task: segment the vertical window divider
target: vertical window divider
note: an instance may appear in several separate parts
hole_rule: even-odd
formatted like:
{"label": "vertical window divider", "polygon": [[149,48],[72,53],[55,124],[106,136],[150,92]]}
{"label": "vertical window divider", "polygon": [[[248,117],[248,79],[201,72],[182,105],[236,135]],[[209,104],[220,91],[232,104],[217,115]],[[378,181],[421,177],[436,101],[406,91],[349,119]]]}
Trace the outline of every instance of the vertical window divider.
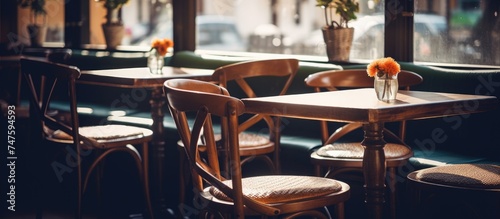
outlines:
{"label": "vertical window divider", "polygon": [[414,0],[385,0],[385,26],[384,49],[384,57],[391,57],[398,61],[413,62],[413,49],[414,19]]}

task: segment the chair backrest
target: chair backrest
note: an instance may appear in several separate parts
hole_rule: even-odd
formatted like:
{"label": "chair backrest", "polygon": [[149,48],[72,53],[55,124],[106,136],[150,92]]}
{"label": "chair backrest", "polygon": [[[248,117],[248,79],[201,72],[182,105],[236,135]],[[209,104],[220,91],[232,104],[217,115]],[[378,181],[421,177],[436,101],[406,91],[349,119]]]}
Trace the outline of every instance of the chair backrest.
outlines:
{"label": "chair backrest", "polygon": [[[332,70],[319,72],[309,75],[305,80],[306,85],[315,88],[316,91],[320,91],[320,89],[331,90],[347,89],[358,88],[369,88],[374,86],[374,78],[368,76],[365,69],[353,69],[349,70]],[[411,86],[419,84],[423,81],[422,77],[416,73],[410,71],[402,70],[398,75],[398,83],[400,87],[406,90],[409,90]]]}
{"label": "chair backrest", "polygon": [[[245,109],[243,102],[237,98],[231,97],[225,88],[208,82],[186,79],[174,79],[168,80],[164,83],[164,90],[170,111],[175,122],[185,150],[192,171],[193,183],[196,188],[201,192],[205,187],[203,183],[206,182],[220,190],[234,201],[235,211],[239,215],[243,215],[244,204],[248,207],[262,211],[274,212],[276,209],[262,204],[243,196],[241,180],[242,177],[239,150],[238,130],[238,117],[244,113]],[[226,179],[222,175],[219,160],[220,153],[217,152],[216,140],[212,124],[212,116],[219,117],[221,122],[221,136],[228,149],[227,153],[231,167],[229,171],[232,181],[232,188],[221,182]],[[196,116],[194,123],[188,123],[186,113],[195,112]],[[199,148],[199,139],[204,139],[203,145],[207,148],[201,155]]]}
{"label": "chair backrest", "polygon": [[[309,75],[305,80],[305,84],[308,86],[313,87],[316,92],[320,92],[325,90],[330,91],[334,91],[342,89],[369,88],[374,86],[374,78],[367,75],[366,69],[353,69],[351,70],[331,70],[319,72]],[[346,125],[339,129],[332,135],[329,134],[327,122],[325,121],[321,121],[321,133],[323,144],[329,144],[337,140],[341,137],[350,132],[361,127],[363,125],[359,123],[351,123]],[[422,77],[416,73],[410,71],[402,70],[398,75],[398,82],[400,89],[409,90],[411,86],[419,84],[423,81]],[[402,120],[400,127],[399,140],[404,140],[406,129],[406,122]],[[385,132],[393,137],[397,137],[393,133],[386,129]]]}
{"label": "chair backrest", "polygon": [[72,50],[70,49],[66,49],[56,49],[50,50],[46,56],[48,61],[57,63],[66,64],[71,57],[72,55]]}
{"label": "chair backrest", "polygon": [[[76,94],[75,82],[80,75],[80,71],[77,67],[60,64],[43,60],[37,59],[22,58],[20,61],[21,67],[21,72],[27,84],[29,91],[31,116],[35,120],[33,128],[40,131],[43,138],[50,137],[51,135],[50,131],[60,130],[72,136],[74,146],[79,149],[80,145],[79,142],[82,141],[91,145],[97,145],[96,141],[84,137],[78,134],[79,121],[78,120]],[[62,99],[67,100],[70,116],[69,120],[62,120],[53,114],[50,110],[50,103],[56,97],[55,93]],[[81,151],[77,150],[78,154]],[[68,95],[64,97],[61,95]]]}
{"label": "chair backrest", "polygon": [[[241,62],[223,66],[216,69],[215,70],[212,76],[213,80],[223,87],[228,88],[228,82],[232,81],[236,82],[237,85],[244,93],[248,98],[258,97],[247,80],[252,78],[269,76],[283,78],[284,80],[284,84],[282,84],[283,80],[273,80],[273,84],[271,85],[276,92],[274,95],[282,95],[286,93],[292,82],[297,72],[299,65],[298,59],[270,59],[266,60],[257,60]],[[274,124],[270,116],[264,115],[255,115],[250,118],[241,122],[238,131],[242,132],[248,129],[257,123],[263,120],[267,123],[270,131],[274,129]],[[257,86],[262,86],[262,84],[258,84]],[[274,94],[265,94],[269,96]]]}

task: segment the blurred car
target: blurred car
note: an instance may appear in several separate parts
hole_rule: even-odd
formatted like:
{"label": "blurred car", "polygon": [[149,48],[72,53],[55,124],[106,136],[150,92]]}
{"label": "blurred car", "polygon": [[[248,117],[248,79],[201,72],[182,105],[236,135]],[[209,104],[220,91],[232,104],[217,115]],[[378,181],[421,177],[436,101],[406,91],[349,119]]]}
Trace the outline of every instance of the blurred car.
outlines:
{"label": "blurred car", "polygon": [[245,51],[246,47],[244,42],[236,27],[235,22],[229,17],[219,16],[215,15],[211,16],[206,15],[204,16],[197,16],[197,36],[196,34],[197,42],[197,49],[204,50],[204,49],[209,50],[234,51]]}
{"label": "blurred car", "polygon": [[[354,28],[353,44],[351,50],[350,58],[361,59],[372,59],[379,58],[384,56],[384,25],[385,21],[384,15],[367,15],[350,22],[349,26]],[[431,60],[441,52],[447,51],[443,49],[445,36],[445,31],[447,26],[445,17],[437,15],[425,14],[416,14],[414,22],[414,40],[415,58],[420,61],[427,60]],[[322,34],[322,31],[319,29],[314,31],[303,41],[304,55],[326,55],[326,51]]]}
{"label": "blurred car", "polygon": [[[206,15],[201,16],[197,16],[196,21],[197,35],[196,33],[197,49],[204,50],[239,51],[245,51],[246,48],[245,43],[237,29],[232,17],[221,16],[213,15],[215,16]],[[149,46],[153,38],[173,38],[173,29],[172,22],[167,21],[165,17],[164,19],[160,19],[159,25],[155,27],[151,34],[139,36],[132,40],[132,45]],[[138,25],[136,30],[146,33],[140,25]]]}

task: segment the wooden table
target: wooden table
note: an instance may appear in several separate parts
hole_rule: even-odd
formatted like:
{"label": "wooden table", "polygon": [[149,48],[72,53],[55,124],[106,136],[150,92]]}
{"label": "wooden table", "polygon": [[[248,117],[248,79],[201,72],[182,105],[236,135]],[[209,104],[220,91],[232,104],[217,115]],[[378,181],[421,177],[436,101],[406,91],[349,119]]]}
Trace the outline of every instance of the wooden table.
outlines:
{"label": "wooden table", "polygon": [[176,78],[187,78],[210,81],[213,70],[204,69],[178,68],[164,66],[163,69],[163,74],[151,74],[148,68],[129,68],[101,70],[89,70],[81,71],[81,75],[76,83],[113,87],[128,88],[146,88],[151,89],[150,105],[151,107],[151,116],[153,121],[152,128],[153,134],[151,160],[153,163],[154,170],[151,175],[153,184],[151,193],[153,198],[153,202],[156,213],[161,217],[166,216],[166,211],[165,200],[163,196],[163,169],[165,153],[165,141],[163,133],[164,129],[163,123],[164,113],[162,109],[165,103],[165,98],[163,94],[163,84],[166,80]]}
{"label": "wooden table", "polygon": [[382,131],[386,122],[392,122],[406,120],[422,119],[480,112],[492,110],[498,107],[498,101],[496,97],[490,96],[455,94],[417,91],[399,91],[395,103],[389,103],[378,101],[372,88],[361,89],[290,95],[243,99],[246,109],[250,113],[268,114],[280,117],[290,117],[308,119],[348,122],[363,122],[364,138],[362,144],[365,148],[363,163],[363,169],[365,189],[365,201],[370,215],[374,218],[383,218],[384,193],[385,189],[385,157],[383,149],[385,144]]}

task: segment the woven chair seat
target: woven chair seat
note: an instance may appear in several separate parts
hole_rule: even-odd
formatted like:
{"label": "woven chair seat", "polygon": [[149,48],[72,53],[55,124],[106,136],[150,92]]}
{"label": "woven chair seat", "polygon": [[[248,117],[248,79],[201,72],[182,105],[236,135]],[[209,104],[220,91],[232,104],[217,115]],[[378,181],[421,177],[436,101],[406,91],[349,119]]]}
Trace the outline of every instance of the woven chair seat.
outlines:
{"label": "woven chair seat", "polygon": [[[137,127],[122,125],[103,125],[99,126],[92,126],[80,127],[79,130],[80,135],[97,140],[108,140],[122,138],[127,137],[148,135],[151,131],[148,129]],[[52,133],[52,137],[56,139],[68,140],[72,140],[72,136],[60,130],[57,130]]]}
{"label": "woven chair seat", "polygon": [[[248,197],[263,203],[280,203],[306,199],[321,196],[340,191],[342,188],[341,184],[334,180],[333,179],[307,176],[299,176],[275,175],[271,176],[262,176],[242,178],[243,194]],[[233,201],[219,190],[212,186],[209,191],[216,198],[227,201]],[[227,180],[222,183],[232,188],[232,180]]]}
{"label": "woven chair seat", "polygon": [[487,164],[456,164],[452,165],[448,165],[429,168],[418,171],[415,177],[418,180],[433,183],[461,187],[485,189],[500,189],[500,166]]}
{"label": "woven chair seat", "polygon": [[[240,148],[251,147],[253,147],[263,145],[267,145],[271,143],[272,143],[267,136],[265,136],[257,134],[243,132],[238,135],[240,146]],[[215,141],[220,141],[222,135],[218,134],[213,135],[215,136]]]}
{"label": "woven chair seat", "polygon": [[256,134],[246,133],[240,133],[239,136],[239,143],[241,148],[253,146],[264,145],[270,144],[271,142],[268,137]]}
{"label": "woven chair seat", "polygon": [[[337,158],[342,158],[361,159],[363,158],[364,150],[363,146],[358,142],[350,142],[348,143],[340,143],[330,144],[323,146],[316,151],[319,156]],[[408,147],[397,144],[391,143],[387,143],[384,148],[384,151],[386,159],[398,158],[406,156],[412,152]]]}

